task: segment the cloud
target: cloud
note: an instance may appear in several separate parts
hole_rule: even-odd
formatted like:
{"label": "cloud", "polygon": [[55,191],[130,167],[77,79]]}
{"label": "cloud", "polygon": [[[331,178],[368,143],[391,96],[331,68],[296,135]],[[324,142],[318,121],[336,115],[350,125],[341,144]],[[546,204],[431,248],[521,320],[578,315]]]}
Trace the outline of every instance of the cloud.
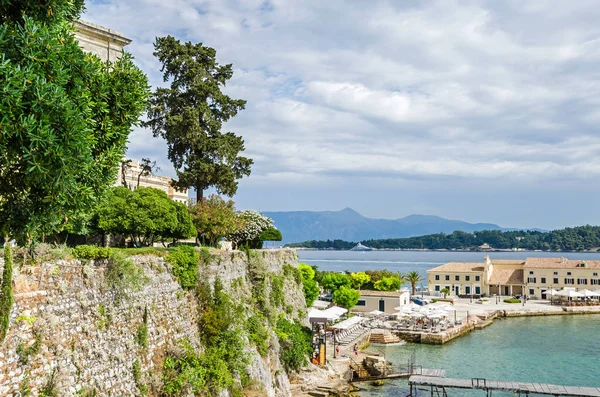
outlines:
{"label": "cloud", "polygon": [[[595,1],[582,0],[577,2],[476,0],[471,2],[441,0],[424,2],[281,0],[172,0],[167,2],[156,0],[90,1],[84,18],[120,31],[134,40],[128,48],[156,86],[163,84],[157,62],[152,55],[154,37],[168,34],[217,48],[219,63],[233,63],[236,73],[225,89],[229,95],[249,100],[246,108],[225,127],[244,136],[248,154],[256,160],[252,176],[243,186],[274,186],[291,180],[300,187],[336,185],[349,178],[384,181],[474,181],[489,181],[506,188],[529,181],[584,184],[599,178],[599,113],[600,12]],[[146,152],[168,166],[165,145],[146,132],[138,130],[131,136],[130,154],[140,157]]]}

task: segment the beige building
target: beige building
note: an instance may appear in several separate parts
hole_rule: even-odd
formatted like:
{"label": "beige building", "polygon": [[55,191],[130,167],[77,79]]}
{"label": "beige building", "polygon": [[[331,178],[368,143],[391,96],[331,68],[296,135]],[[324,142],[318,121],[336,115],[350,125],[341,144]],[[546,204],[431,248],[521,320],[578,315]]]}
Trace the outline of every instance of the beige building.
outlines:
{"label": "beige building", "polygon": [[83,20],[79,20],[74,25],[76,30],[75,37],[78,41],[82,49],[96,55],[101,59],[105,61],[112,61],[120,57],[124,47],[132,42],[122,34],[114,30],[103,27]]}
{"label": "beige building", "polygon": [[409,291],[405,290],[393,291],[360,290],[360,297],[357,305],[352,308],[351,311],[356,312],[370,312],[378,310],[387,314],[390,314],[398,312],[397,307],[409,304]]}
{"label": "beige building", "polygon": [[151,187],[159,189],[167,193],[167,194],[172,200],[186,204],[188,203],[188,189],[178,190],[171,185],[172,178],[164,176],[152,175],[144,175],[138,162],[134,161],[131,161],[126,169],[121,168],[116,183],[115,181],[115,186],[123,186],[123,180],[127,185],[127,187],[134,191],[138,186],[138,182],[140,187]]}
{"label": "beige building", "polygon": [[544,291],[551,288],[560,289],[564,287],[587,288],[593,289],[600,288],[600,261],[569,260],[565,258],[528,258],[524,260],[492,260],[486,255],[482,263],[463,263],[451,262],[435,268],[428,271],[428,287],[430,292],[439,292],[445,288],[449,289],[451,295],[460,296],[490,296],[497,295],[508,296],[526,294],[537,298],[546,299]]}

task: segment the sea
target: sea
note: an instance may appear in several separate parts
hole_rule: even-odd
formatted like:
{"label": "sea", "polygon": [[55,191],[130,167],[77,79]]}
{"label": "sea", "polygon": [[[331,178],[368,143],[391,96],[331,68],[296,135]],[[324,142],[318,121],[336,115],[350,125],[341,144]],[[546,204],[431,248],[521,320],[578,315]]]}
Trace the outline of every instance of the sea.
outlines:
{"label": "sea", "polygon": [[[494,380],[577,386],[600,387],[600,315],[578,315],[574,316],[560,316],[498,319],[491,326],[468,334],[441,346],[414,344],[385,347],[368,347],[372,351],[378,352],[397,366],[405,366],[411,361],[425,368],[444,369],[447,377],[468,379],[479,378]],[[600,253],[493,252],[387,251],[357,252],[353,251],[298,251],[299,261],[318,266],[320,270],[343,271],[356,271],[382,269],[405,273],[415,270],[425,276],[427,270],[447,262],[481,262],[486,254],[493,259],[523,259],[529,257],[555,257],[564,256],[570,259],[600,260]],[[378,387],[360,383],[360,396],[380,397],[407,396],[409,389],[406,380],[395,380]],[[448,396],[485,396],[486,392],[479,390],[447,389]],[[512,393],[494,391],[493,396],[513,396]],[[418,390],[417,396],[430,396],[430,391]]]}

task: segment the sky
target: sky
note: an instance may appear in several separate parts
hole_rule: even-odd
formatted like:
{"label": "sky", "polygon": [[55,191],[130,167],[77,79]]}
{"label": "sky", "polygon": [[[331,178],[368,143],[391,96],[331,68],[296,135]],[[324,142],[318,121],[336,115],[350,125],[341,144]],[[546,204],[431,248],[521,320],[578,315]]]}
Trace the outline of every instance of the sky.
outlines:
{"label": "sky", "polygon": [[[237,207],[266,211],[354,209],[368,217],[397,218],[413,214],[427,214],[473,222],[493,222],[505,227],[553,229],[584,224],[600,224],[600,23],[600,6],[593,0],[416,1],[260,0],[88,0],[84,19],[117,30],[133,40],[125,49],[133,54],[153,87],[163,85],[159,62],[152,56],[154,38],[168,35],[216,48],[218,63],[234,65],[234,76],[223,90],[230,96],[247,100],[246,108],[223,128],[245,137],[246,155],[255,159],[251,177],[240,180],[238,194],[233,198]],[[153,137],[151,132],[137,127],[130,137],[128,156],[136,160],[146,156],[157,160],[164,175],[176,175],[169,162],[165,142]]]}

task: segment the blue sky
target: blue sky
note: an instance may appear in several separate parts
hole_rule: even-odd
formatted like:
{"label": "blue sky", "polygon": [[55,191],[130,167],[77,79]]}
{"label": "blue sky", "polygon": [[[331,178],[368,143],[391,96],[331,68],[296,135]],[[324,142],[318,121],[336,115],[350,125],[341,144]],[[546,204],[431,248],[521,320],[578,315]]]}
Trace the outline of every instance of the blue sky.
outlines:
{"label": "blue sky", "polygon": [[[84,19],[118,30],[134,41],[127,47],[154,86],[162,84],[159,63],[152,57],[154,37],[170,34],[184,41],[201,42],[216,49],[219,63],[232,63],[236,73],[225,89],[229,95],[248,100],[247,108],[225,127],[245,137],[247,154],[255,160],[252,176],[241,181],[236,198],[237,207],[263,210],[334,210],[351,207],[369,217],[396,218],[415,213],[430,214],[473,222],[493,222],[503,226],[552,228],[600,223],[600,129],[600,8],[595,0],[420,1],[220,0],[104,0],[88,2]],[[146,130],[136,129],[130,139],[130,158],[151,157],[159,162],[164,174],[175,174],[166,157],[166,145]]]}

